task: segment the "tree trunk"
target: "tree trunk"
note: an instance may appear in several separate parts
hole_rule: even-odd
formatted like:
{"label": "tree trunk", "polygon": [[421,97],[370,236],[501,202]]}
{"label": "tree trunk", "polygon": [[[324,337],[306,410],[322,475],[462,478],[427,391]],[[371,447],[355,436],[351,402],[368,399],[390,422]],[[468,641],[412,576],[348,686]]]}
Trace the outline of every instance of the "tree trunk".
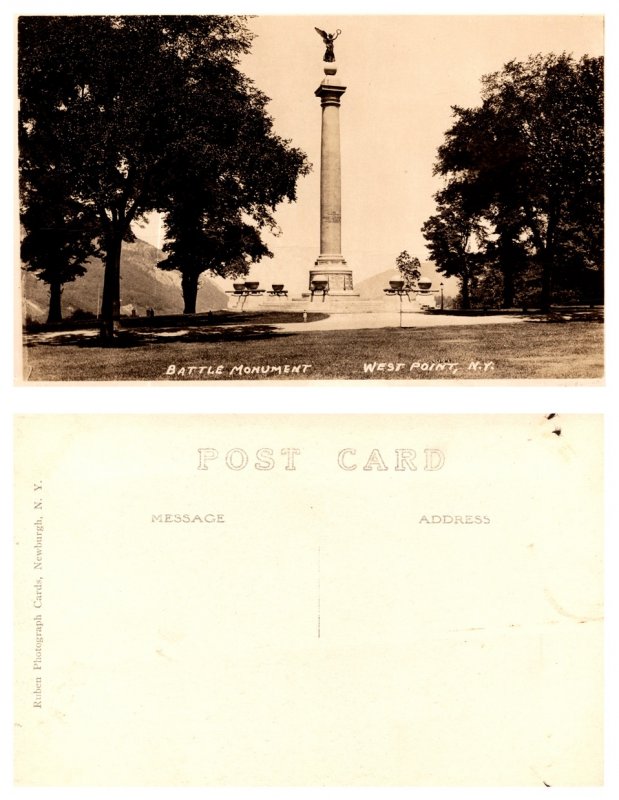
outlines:
{"label": "tree trunk", "polygon": [[182,288],[184,303],[184,314],[196,314],[196,309],[197,296],[199,281],[199,274],[195,273],[183,273],[182,278]]}
{"label": "tree trunk", "polygon": [[50,296],[47,323],[60,323],[62,320],[61,301],[62,289],[62,283],[55,281],[49,283],[49,290]]}
{"label": "tree trunk", "polygon": [[551,269],[552,265],[551,259],[547,257],[547,252],[545,251],[542,256],[542,269],[541,292],[541,311],[547,313],[551,310],[552,293]]}
{"label": "tree trunk", "polygon": [[109,344],[114,338],[119,326],[120,306],[120,262],[122,243],[122,237],[115,236],[108,249],[105,259],[104,279],[100,315],[100,338]]}
{"label": "tree trunk", "polygon": [[541,286],[541,310],[546,313],[550,311],[552,303],[552,274],[554,265],[555,243],[557,224],[557,212],[551,211],[549,215],[546,244],[541,255],[541,265],[542,269]]}
{"label": "tree trunk", "polygon": [[461,307],[466,310],[470,309],[470,299],[469,278],[468,274],[465,273],[461,275]]}
{"label": "tree trunk", "polygon": [[513,307],[514,303],[515,290],[514,283],[514,273],[515,271],[513,265],[510,261],[505,261],[503,268],[503,295],[502,304],[503,308],[509,308]]}

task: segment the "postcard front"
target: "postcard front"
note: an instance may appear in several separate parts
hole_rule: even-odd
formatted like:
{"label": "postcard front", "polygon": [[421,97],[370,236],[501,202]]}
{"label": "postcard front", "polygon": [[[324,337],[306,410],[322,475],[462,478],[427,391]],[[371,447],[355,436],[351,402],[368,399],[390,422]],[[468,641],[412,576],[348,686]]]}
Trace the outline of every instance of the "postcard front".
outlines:
{"label": "postcard front", "polygon": [[371,15],[329,16],[22,16],[18,22],[20,226],[17,381],[40,385],[55,382],[370,381],[509,382],[529,381],[600,382],[604,375],[604,19],[593,15]]}
{"label": "postcard front", "polygon": [[85,786],[596,786],[602,783],[602,420],[597,416],[247,416],[32,416],[16,420],[15,645],[15,778],[18,785]]}

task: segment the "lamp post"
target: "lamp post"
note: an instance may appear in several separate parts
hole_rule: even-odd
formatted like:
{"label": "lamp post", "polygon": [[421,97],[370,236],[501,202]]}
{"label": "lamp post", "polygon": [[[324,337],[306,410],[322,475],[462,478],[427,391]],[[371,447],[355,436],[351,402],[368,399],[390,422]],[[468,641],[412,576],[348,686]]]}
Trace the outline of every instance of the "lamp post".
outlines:
{"label": "lamp post", "polygon": [[444,300],[443,289],[444,285],[442,281],[440,284],[440,308],[441,312],[443,311],[444,307]]}

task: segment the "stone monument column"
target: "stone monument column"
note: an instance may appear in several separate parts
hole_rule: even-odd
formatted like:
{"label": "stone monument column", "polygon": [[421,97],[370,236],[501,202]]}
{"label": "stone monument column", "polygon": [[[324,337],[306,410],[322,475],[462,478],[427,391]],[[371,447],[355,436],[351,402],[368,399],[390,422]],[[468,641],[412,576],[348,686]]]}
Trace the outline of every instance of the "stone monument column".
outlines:
{"label": "stone monument column", "polygon": [[317,29],[327,44],[324,69],[325,77],[314,94],[320,98],[322,110],[321,145],[320,224],[320,253],[309,276],[310,290],[315,281],[327,281],[330,296],[341,294],[350,296],[353,290],[352,271],[348,269],[342,253],[341,240],[341,175],[339,114],[340,100],[346,89],[335,77],[337,70],[333,54],[333,36]]}

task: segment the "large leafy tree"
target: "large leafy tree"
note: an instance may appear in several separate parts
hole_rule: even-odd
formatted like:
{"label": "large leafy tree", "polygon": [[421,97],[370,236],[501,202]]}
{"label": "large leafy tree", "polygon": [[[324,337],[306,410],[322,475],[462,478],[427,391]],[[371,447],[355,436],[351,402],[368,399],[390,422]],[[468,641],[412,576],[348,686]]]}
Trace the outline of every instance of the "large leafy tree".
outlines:
{"label": "large leafy tree", "polygon": [[[238,69],[239,57],[249,51],[252,37],[242,18],[227,16],[178,16],[21,17],[19,23],[20,161],[22,188],[36,182],[42,172],[52,173],[65,185],[67,197],[97,215],[98,239],[105,265],[101,312],[103,337],[112,338],[120,304],[120,258],[123,241],[132,240],[131,225],[152,210],[169,211],[178,200],[179,207],[189,208],[183,185],[195,173],[208,173],[210,179],[203,200],[227,195],[226,203],[258,228],[273,224],[272,211],[285,198],[294,199],[295,180],[307,168],[303,154],[275,135],[265,108],[267,100]],[[179,210],[173,227],[181,232]],[[189,218],[186,230],[192,231],[195,221]]]}
{"label": "large leafy tree", "polygon": [[49,287],[49,298],[48,323],[56,323],[62,320],[61,298],[64,285],[85,274],[87,261],[100,253],[94,234],[97,221],[93,214],[65,194],[64,187],[51,177],[41,179],[37,190],[30,184],[29,191],[23,195],[24,203],[21,220],[24,232],[20,253],[27,270],[32,272]]}
{"label": "large leafy tree", "polygon": [[[167,173],[162,179],[162,199],[167,242],[163,248],[168,257],[157,265],[161,268],[180,271],[186,314],[195,312],[197,291],[201,274],[206,271],[223,276],[246,275],[252,263],[272,255],[262,238],[261,231],[266,228],[277,233],[273,210],[282,199],[295,199],[297,177],[309,170],[304,155],[272,134],[271,121],[264,111],[265,98],[257,93],[249,106],[245,95],[229,91],[227,101],[236,124],[217,130],[208,116],[204,119],[208,148],[200,141],[190,151],[183,142],[170,157]],[[202,158],[195,158],[202,148]]]}
{"label": "large leafy tree", "polygon": [[256,227],[243,222],[240,213],[219,218],[215,213],[205,214],[200,207],[187,202],[185,197],[182,202],[178,199],[173,208],[167,213],[165,223],[167,240],[162,249],[168,256],[157,265],[164,270],[176,270],[180,272],[185,314],[195,313],[200,277],[206,271],[223,276],[234,277],[248,273],[251,264],[270,254]]}
{"label": "large leafy tree", "polygon": [[570,55],[534,55],[524,62],[510,61],[501,71],[483,77],[482,106],[470,109],[454,107],[455,121],[439,151],[435,172],[446,177],[447,187],[457,187],[453,194],[464,213],[485,220],[487,233],[479,248],[488,256],[486,262],[503,272],[504,304],[512,303],[517,272],[534,266],[537,271],[541,307],[549,309],[556,288],[580,289],[601,276],[603,256],[602,230],[603,210],[603,58],[584,57],[576,62]]}

